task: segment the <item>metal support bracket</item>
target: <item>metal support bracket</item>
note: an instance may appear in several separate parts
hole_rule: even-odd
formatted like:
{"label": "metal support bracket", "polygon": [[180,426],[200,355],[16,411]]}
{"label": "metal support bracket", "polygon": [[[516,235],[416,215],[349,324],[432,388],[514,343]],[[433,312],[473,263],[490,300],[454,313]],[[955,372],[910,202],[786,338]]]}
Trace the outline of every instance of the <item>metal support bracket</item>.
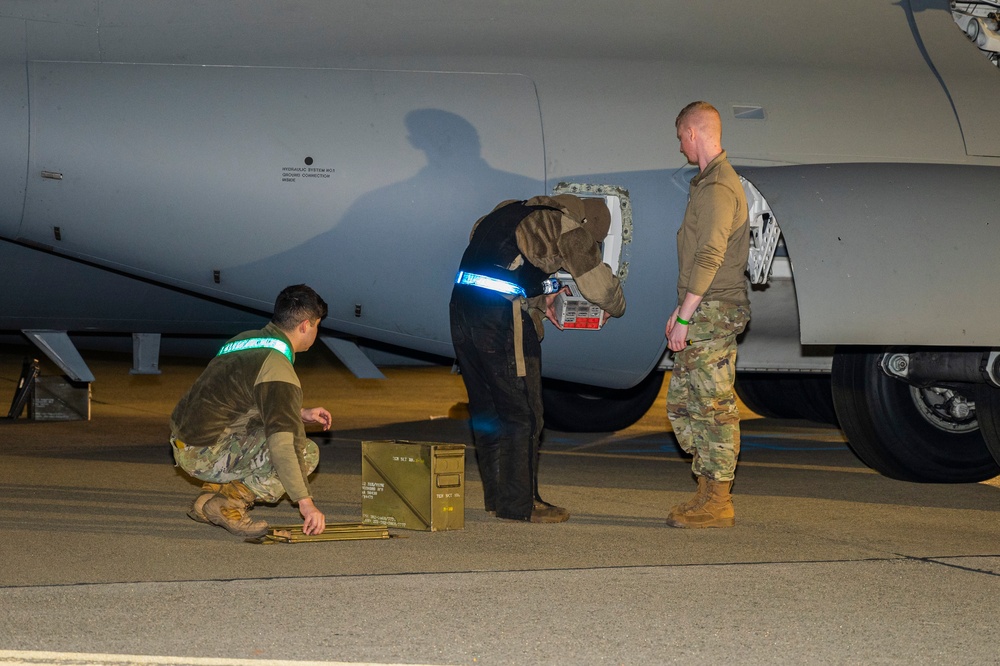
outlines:
{"label": "metal support bracket", "polygon": [[162,374],[158,366],[161,334],[157,333],[133,333],[133,366],[129,373],[133,375],[155,375]]}
{"label": "metal support bracket", "polygon": [[748,272],[751,284],[763,284],[767,282],[770,276],[771,266],[781,233],[781,231],[767,202],[754,185],[744,178],[740,177],[748,204],[748,219],[750,227],[750,248],[748,260]]}
{"label": "metal support bracket", "polygon": [[61,368],[66,375],[74,381],[90,383],[96,381],[94,376],[65,331],[32,329],[22,331],[48,358]]}
{"label": "metal support bracket", "polygon": [[356,377],[360,379],[385,379],[385,377],[377,367],[360,349],[353,341],[326,335],[321,335],[320,339],[352,373]]}

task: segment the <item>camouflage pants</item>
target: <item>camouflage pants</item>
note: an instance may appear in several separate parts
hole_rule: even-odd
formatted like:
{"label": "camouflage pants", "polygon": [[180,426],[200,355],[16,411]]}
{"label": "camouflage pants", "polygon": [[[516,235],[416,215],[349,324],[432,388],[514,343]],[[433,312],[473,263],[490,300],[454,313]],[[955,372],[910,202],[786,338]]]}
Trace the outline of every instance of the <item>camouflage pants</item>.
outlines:
{"label": "camouflage pants", "polygon": [[[271,461],[269,448],[262,428],[248,428],[244,425],[235,425],[225,430],[214,445],[203,447],[186,446],[172,436],[171,441],[174,458],[177,464],[193,478],[212,483],[225,483],[239,480],[252,491],[257,499],[266,502],[278,502],[286,492]],[[303,470],[306,475],[315,470],[319,461],[319,449],[315,442],[306,439],[307,443],[302,449],[297,450]]]}
{"label": "camouflage pants", "polygon": [[674,354],[674,365],[667,398],[667,413],[681,448],[693,456],[692,469],[695,475],[719,481],[733,480],[740,446],[739,414],[734,389],[736,355],[737,351],[736,336],[743,331],[750,318],[749,308],[717,301],[702,302],[692,317],[689,329],[689,345],[683,350]]}

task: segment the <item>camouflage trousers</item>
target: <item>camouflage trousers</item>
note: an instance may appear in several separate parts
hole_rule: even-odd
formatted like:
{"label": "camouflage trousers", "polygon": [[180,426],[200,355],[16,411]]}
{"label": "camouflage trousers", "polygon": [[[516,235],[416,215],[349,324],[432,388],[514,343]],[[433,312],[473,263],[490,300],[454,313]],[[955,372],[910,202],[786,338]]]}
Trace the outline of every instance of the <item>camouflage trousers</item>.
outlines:
{"label": "camouflage trousers", "polygon": [[701,302],[691,319],[689,330],[689,345],[683,350],[674,354],[674,365],[667,398],[667,414],[681,448],[693,456],[692,469],[695,475],[718,481],[733,480],[740,446],[739,413],[734,388],[737,347],[736,336],[745,329],[750,317],[749,307],[715,301]]}
{"label": "camouflage trousers", "polygon": [[[237,426],[226,429],[214,445],[202,447],[187,446],[172,436],[171,441],[174,458],[178,466],[195,479],[207,482],[224,484],[233,481],[240,481],[250,489],[258,500],[265,502],[278,502],[285,494],[285,490],[272,463],[263,428],[249,428]],[[307,445],[297,450],[304,473],[308,475],[317,468],[319,460],[319,449],[315,442],[306,439]]]}

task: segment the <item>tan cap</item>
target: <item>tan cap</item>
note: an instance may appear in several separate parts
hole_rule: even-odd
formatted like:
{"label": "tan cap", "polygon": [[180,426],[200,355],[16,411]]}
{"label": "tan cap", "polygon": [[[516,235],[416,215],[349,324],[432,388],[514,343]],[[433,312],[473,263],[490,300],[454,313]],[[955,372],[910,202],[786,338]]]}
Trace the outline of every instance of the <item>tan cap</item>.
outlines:
{"label": "tan cap", "polygon": [[585,212],[584,228],[588,230],[595,241],[602,242],[606,237],[610,228],[611,222],[610,212],[603,198],[583,198],[584,214]]}
{"label": "tan cap", "polygon": [[563,209],[572,217],[578,221],[582,221],[586,215],[584,204],[580,198],[571,194],[561,194],[551,197],[551,201]]}

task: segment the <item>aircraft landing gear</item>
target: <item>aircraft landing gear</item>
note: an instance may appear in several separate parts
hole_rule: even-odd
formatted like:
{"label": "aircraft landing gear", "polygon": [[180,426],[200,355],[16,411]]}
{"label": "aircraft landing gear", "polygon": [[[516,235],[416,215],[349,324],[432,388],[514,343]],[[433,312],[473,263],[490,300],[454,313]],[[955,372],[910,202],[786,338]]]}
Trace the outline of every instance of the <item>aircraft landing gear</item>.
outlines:
{"label": "aircraft landing gear", "polygon": [[976,386],[975,396],[979,426],[986,445],[996,460],[1000,462],[1000,389],[987,384]]}
{"label": "aircraft landing gear", "polygon": [[[945,483],[977,482],[1000,475],[1000,466],[988,447],[978,419],[975,400],[978,396],[978,385],[957,383],[925,388],[914,387],[883,372],[881,365],[884,350],[838,350],[833,358],[832,377],[833,399],[839,421],[853,451],[868,466],[889,477],[907,481]],[[980,410],[979,417],[989,413],[985,420],[992,425],[995,448],[1000,453],[1000,444],[994,415],[1000,413],[996,408]],[[1000,398],[993,404],[1000,406]]]}

